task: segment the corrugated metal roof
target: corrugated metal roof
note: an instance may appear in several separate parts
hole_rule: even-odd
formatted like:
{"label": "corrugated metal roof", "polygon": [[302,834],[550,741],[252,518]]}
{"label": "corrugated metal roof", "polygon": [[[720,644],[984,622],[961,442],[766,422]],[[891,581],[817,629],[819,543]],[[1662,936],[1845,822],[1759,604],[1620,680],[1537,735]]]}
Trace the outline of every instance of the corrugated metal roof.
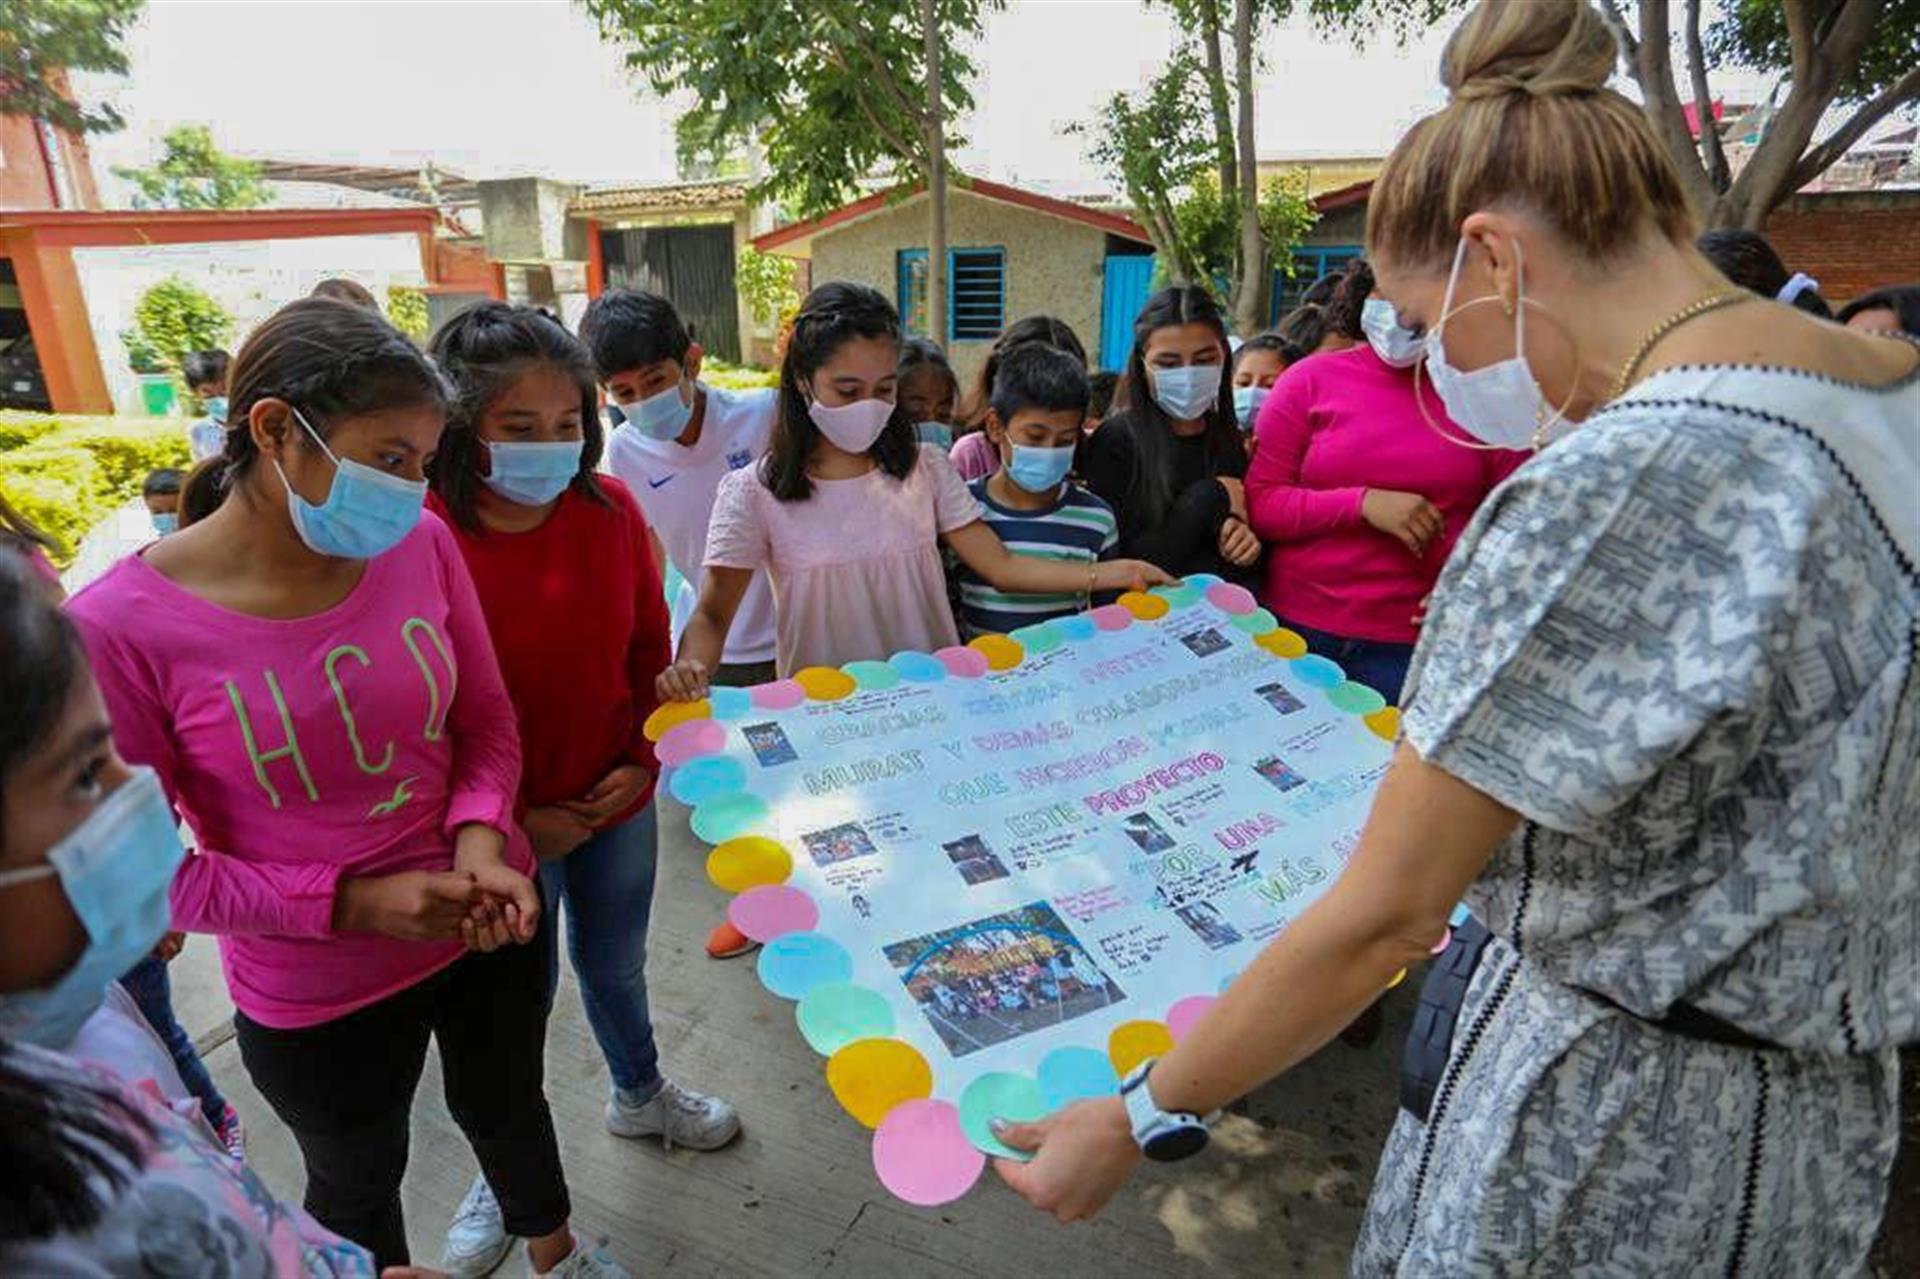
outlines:
{"label": "corrugated metal roof", "polygon": [[570,204],[571,211],[581,213],[600,213],[616,211],[667,211],[711,209],[744,203],[748,197],[746,184],[738,181],[716,180],[662,184],[629,185],[587,190],[574,197]]}

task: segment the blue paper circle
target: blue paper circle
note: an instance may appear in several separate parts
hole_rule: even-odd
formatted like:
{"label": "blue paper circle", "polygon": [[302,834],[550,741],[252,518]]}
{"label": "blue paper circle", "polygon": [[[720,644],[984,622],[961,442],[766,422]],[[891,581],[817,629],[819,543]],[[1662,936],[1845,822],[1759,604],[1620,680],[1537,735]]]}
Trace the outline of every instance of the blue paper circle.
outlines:
{"label": "blue paper circle", "polygon": [[905,680],[912,683],[933,683],[946,679],[947,671],[943,663],[930,654],[912,651],[904,651],[891,656],[888,664]]}
{"label": "blue paper circle", "polygon": [[674,770],[669,777],[667,788],[675,799],[691,807],[696,807],[718,798],[745,790],[748,770],[740,760],[724,755],[697,757]]}
{"label": "blue paper circle", "polygon": [[708,696],[713,719],[726,721],[737,720],[750,714],[753,708],[750,692],[745,688],[715,686],[710,688]]}
{"label": "blue paper circle", "polygon": [[1189,587],[1199,587],[1203,592],[1206,588],[1222,583],[1223,579],[1217,575],[1209,573],[1190,574],[1182,579],[1182,584]]}
{"label": "blue paper circle", "polygon": [[1094,1049],[1078,1046],[1055,1048],[1041,1059],[1037,1068],[1037,1077],[1048,1112],[1052,1113],[1078,1100],[1110,1096],[1118,1092],[1119,1078],[1107,1055]]}
{"label": "blue paper circle", "polygon": [[1089,614],[1082,613],[1071,615],[1054,620],[1053,624],[1066,641],[1073,642],[1080,642],[1093,638],[1099,629]]}
{"label": "blue paper circle", "polygon": [[827,984],[848,982],[852,973],[852,961],[846,950],[830,938],[816,932],[789,933],[765,943],[758,961],[758,974],[765,988],[780,998],[799,1000],[816,988]]}
{"label": "blue paper circle", "polygon": [[1307,654],[1293,660],[1292,671],[1304,684],[1321,689],[1330,689],[1345,681],[1345,672],[1335,661],[1313,654]]}

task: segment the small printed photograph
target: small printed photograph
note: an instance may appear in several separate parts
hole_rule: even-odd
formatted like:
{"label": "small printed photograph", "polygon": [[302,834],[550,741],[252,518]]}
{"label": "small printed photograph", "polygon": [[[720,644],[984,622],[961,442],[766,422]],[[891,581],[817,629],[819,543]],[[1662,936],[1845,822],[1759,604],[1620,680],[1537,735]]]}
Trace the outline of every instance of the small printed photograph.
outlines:
{"label": "small printed photograph", "polygon": [[1121,988],[1104,973],[1050,905],[1041,901],[889,945],[883,951],[930,1025],[950,1052],[957,1058],[1104,1009],[1126,998]]}
{"label": "small printed photograph", "polygon": [[770,767],[794,761],[799,757],[782,728],[776,723],[742,725],[742,733],[762,767]]}
{"label": "small printed photograph", "polygon": [[1225,651],[1231,647],[1231,642],[1217,628],[1205,627],[1180,636],[1180,642],[1190,650],[1195,656],[1203,658]]}
{"label": "small printed photograph", "polygon": [[1127,815],[1123,820],[1122,826],[1128,836],[1144,854],[1155,854],[1171,850],[1176,846],[1176,842],[1154,818],[1150,813],[1141,812]]}
{"label": "small printed photograph", "polygon": [[1254,766],[1256,772],[1264,779],[1282,792],[1290,791],[1304,785],[1307,781],[1306,777],[1276,756],[1270,756],[1257,762]]}
{"label": "small printed photograph", "polygon": [[1210,949],[1219,950],[1240,942],[1243,936],[1210,902],[1200,901],[1179,908],[1173,913]]}
{"label": "small printed photograph", "polygon": [[944,851],[969,886],[1007,878],[1010,872],[979,835],[975,834],[942,845]]}
{"label": "small printed photograph", "polygon": [[1281,684],[1276,683],[1257,687],[1256,692],[1276,711],[1282,715],[1288,715],[1303,708],[1304,703]]}
{"label": "small printed photograph", "polygon": [[824,867],[872,855],[878,850],[865,829],[857,823],[846,823],[821,831],[803,834],[802,840],[815,864]]}

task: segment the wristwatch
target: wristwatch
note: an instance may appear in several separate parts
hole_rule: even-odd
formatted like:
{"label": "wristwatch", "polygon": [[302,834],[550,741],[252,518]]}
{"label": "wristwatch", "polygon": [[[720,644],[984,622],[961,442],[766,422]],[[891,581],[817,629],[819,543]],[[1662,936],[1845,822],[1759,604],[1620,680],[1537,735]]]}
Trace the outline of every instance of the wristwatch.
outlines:
{"label": "wristwatch", "polygon": [[1207,1146],[1210,1135],[1204,1120],[1192,1114],[1164,1112],[1155,1102],[1147,1085],[1148,1077],[1156,1059],[1150,1058],[1139,1065],[1122,1083],[1120,1092],[1128,1115],[1134,1139],[1146,1158],[1160,1162],[1178,1161],[1195,1155]]}

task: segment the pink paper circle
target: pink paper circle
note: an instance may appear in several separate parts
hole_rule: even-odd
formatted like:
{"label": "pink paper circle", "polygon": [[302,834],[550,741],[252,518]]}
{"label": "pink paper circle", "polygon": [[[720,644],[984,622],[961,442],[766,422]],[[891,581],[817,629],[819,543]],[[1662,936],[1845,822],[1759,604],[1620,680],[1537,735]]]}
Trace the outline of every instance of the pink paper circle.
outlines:
{"label": "pink paper circle", "polygon": [[656,745],[655,754],[661,765],[677,766],[697,757],[714,754],[725,748],[726,732],[724,725],[710,719],[689,720],[673,727],[664,734]]}
{"label": "pink paper circle", "polygon": [[1255,596],[1244,587],[1233,583],[1219,582],[1207,588],[1206,595],[1207,600],[1226,613],[1237,616],[1250,615],[1258,606]]}
{"label": "pink paper circle", "polygon": [[787,710],[801,705],[806,699],[806,693],[803,687],[793,680],[787,679],[753,687],[749,692],[754,707],[766,710]]}
{"label": "pink paper circle", "polygon": [[986,1157],[966,1139],[956,1107],[949,1102],[923,1099],[903,1101],[892,1109],[873,1134],[872,1156],[875,1172],[882,1184],[897,1197],[916,1206],[932,1207],[958,1200],[973,1186],[985,1168]]}
{"label": "pink paper circle", "polygon": [[811,897],[804,891],[786,884],[769,884],[752,887],[735,896],[729,904],[727,913],[730,922],[750,939],[765,942],[790,933],[812,931],[819,921],[819,911]]}
{"label": "pink paper circle", "polygon": [[1453,936],[1452,930],[1450,926],[1443,929],[1443,933],[1438,941],[1431,949],[1430,953],[1437,956],[1446,950],[1450,944]]}
{"label": "pink paper circle", "polygon": [[972,648],[956,646],[940,649],[934,655],[945,667],[950,674],[962,678],[978,678],[987,674],[991,668],[986,655]]}
{"label": "pink paper circle", "polygon": [[1216,1001],[1216,997],[1203,995],[1185,997],[1173,1004],[1166,1015],[1165,1022],[1176,1042],[1184,1039],[1187,1033],[1193,1028]]}
{"label": "pink paper circle", "polygon": [[1125,629],[1135,621],[1134,615],[1126,608],[1119,604],[1109,604],[1092,610],[1090,615],[1098,629],[1111,632]]}

